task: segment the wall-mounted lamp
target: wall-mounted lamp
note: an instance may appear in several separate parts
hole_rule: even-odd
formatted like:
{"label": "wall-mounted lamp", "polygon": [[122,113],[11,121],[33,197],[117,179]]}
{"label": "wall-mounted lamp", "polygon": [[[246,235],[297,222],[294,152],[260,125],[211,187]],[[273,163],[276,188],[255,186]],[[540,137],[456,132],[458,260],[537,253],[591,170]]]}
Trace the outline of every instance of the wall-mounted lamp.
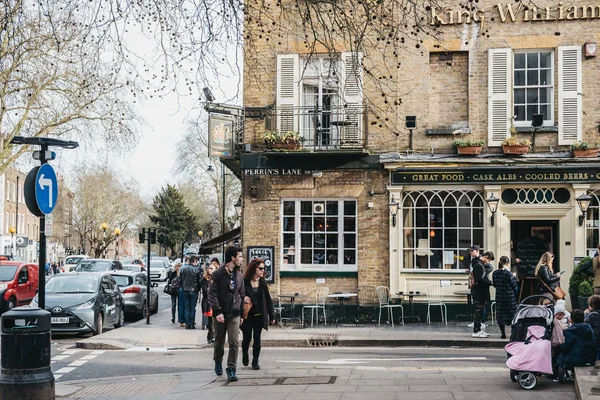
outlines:
{"label": "wall-mounted lamp", "polygon": [[242,205],[241,196],[237,201],[234,206],[236,213],[236,215],[239,217],[237,218],[241,218]]}
{"label": "wall-mounted lamp", "polygon": [[323,176],[323,172],[321,171],[313,171],[312,174],[312,176],[316,178],[319,177],[319,178]]}
{"label": "wall-mounted lamp", "polygon": [[586,215],[590,204],[593,199],[592,197],[586,194],[583,194],[576,198],[576,200],[578,205],[582,213],[579,217],[578,222],[580,227],[581,226],[582,226],[586,218]]}
{"label": "wall-mounted lamp", "polygon": [[252,200],[256,200],[258,196],[258,187],[253,185],[251,186],[250,187],[250,195]]}
{"label": "wall-mounted lamp", "polygon": [[584,56],[587,58],[592,57],[596,57],[597,53],[598,46],[597,42],[593,42],[589,41],[591,42],[586,42],[584,45]]}
{"label": "wall-mounted lamp", "polygon": [[393,196],[392,197],[390,201],[389,206],[390,213],[392,217],[392,226],[395,227],[396,225],[396,217],[398,213],[399,205],[399,203],[395,200]]}
{"label": "wall-mounted lamp", "polygon": [[490,212],[492,213],[491,218],[491,226],[494,227],[495,223],[495,215],[497,211],[499,200],[499,199],[495,197],[493,193],[491,193],[489,198],[486,199]]}
{"label": "wall-mounted lamp", "polygon": [[405,126],[409,131],[409,149],[413,151],[413,130],[416,129],[417,124],[416,121],[417,117],[415,116],[406,116],[405,119]]}
{"label": "wall-mounted lamp", "polygon": [[535,151],[535,142],[536,134],[537,130],[543,126],[544,116],[544,114],[533,114],[531,127],[532,135],[531,146],[533,151]]}

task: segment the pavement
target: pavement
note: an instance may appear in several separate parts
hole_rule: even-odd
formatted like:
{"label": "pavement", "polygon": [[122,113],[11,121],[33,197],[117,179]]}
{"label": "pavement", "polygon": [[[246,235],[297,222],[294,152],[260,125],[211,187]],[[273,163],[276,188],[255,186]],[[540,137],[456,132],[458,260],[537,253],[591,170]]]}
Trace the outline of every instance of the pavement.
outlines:
{"label": "pavement", "polygon": [[[281,370],[271,371],[259,378],[254,375],[246,377],[243,373],[237,374],[242,378],[251,379],[238,390],[224,383],[222,378],[217,382],[214,374],[205,371],[164,375],[134,376],[120,379],[79,381],[75,383],[56,383],[57,397],[70,399],[103,398],[107,390],[132,399],[180,399],[200,391],[214,394],[210,399],[230,399],[241,393],[246,399],[256,387],[266,388],[274,394],[265,398],[301,398],[299,390],[311,392],[313,386],[325,394],[339,385],[355,388],[353,397],[341,390],[339,395],[327,398],[365,398],[359,389],[365,385],[382,385],[397,394],[378,398],[418,398],[417,393],[411,396],[407,392],[413,392],[410,386],[405,391],[407,382],[400,383],[396,375],[392,380],[396,389],[391,390],[389,382],[385,383],[376,378],[370,383],[361,381],[361,376],[341,376],[346,370],[336,370],[331,376],[338,376],[331,386],[324,387],[323,382],[316,382],[325,370],[316,370],[314,375],[295,377],[307,379],[306,383],[285,383],[299,372],[287,371],[286,376],[282,381]],[[303,329],[298,325],[274,326],[262,335],[262,345],[276,347],[360,346],[371,347],[377,346],[392,347],[408,346],[413,347],[435,347],[502,348],[509,340],[500,338],[498,326],[492,323],[485,329],[491,336],[487,338],[473,338],[466,322],[452,322],[447,323],[409,323],[392,327],[385,323],[380,327],[375,324],[328,326],[320,325]],[[201,349],[209,346],[206,342],[206,330],[188,330],[170,322],[170,309],[151,316],[151,324],[147,325],[145,320],[78,341],[76,347],[87,349],[119,350],[140,348],[173,350],[182,349]],[[587,367],[575,369],[575,389],[579,400],[600,400],[600,368]],[[483,400],[489,396],[473,396],[472,385],[451,385],[432,397],[443,399],[475,398]],[[444,370],[437,370],[437,374],[442,374],[444,386],[458,378],[454,375],[450,380]],[[522,399],[523,390],[510,394],[512,398]],[[406,380],[410,380],[414,371],[406,373]],[[466,396],[458,395],[454,391],[467,392]],[[264,398],[264,394],[255,393],[256,397]],[[201,314],[197,313],[197,321],[201,321]],[[554,393],[557,386],[552,386]]]}

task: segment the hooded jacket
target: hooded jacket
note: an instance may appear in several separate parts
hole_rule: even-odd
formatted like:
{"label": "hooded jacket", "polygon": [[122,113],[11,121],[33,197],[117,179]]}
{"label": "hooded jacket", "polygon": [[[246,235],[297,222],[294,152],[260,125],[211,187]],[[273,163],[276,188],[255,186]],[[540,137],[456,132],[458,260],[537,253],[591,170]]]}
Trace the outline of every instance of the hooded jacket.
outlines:
{"label": "hooded jacket", "polygon": [[590,325],[586,323],[581,323],[570,326],[564,333],[565,341],[561,348],[561,353],[557,361],[557,365],[569,368],[584,365],[588,363],[594,364],[596,359],[596,343],[594,334]]}

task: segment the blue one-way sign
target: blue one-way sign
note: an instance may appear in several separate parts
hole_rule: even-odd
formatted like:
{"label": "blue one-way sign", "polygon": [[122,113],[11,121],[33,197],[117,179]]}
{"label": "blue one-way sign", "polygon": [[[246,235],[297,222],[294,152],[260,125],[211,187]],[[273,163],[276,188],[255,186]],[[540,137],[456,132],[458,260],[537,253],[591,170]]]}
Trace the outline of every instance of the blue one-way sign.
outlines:
{"label": "blue one-way sign", "polygon": [[42,164],[40,167],[36,175],[35,184],[35,198],[40,211],[44,214],[50,214],[54,209],[58,195],[58,187],[56,173],[50,164]]}

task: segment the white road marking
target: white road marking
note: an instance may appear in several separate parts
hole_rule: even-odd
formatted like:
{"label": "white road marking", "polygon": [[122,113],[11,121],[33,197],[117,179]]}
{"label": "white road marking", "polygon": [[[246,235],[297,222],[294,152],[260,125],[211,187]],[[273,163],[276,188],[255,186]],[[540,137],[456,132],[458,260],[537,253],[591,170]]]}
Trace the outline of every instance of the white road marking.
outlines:
{"label": "white road marking", "polygon": [[53,357],[52,358],[53,361],[59,360],[62,360],[70,356],[71,355],[57,355]]}
{"label": "white road marking", "polygon": [[106,351],[102,350],[95,350],[97,351],[93,351],[89,354],[94,355],[100,355],[104,353]]}
{"label": "white road marking", "polygon": [[368,363],[373,361],[377,362],[386,361],[478,361],[487,360],[487,357],[455,357],[421,358],[416,357],[412,358],[379,358],[357,359],[332,359],[325,361],[292,360],[280,360],[277,362],[286,363],[295,363],[314,364],[337,365],[360,364]]}
{"label": "white road marking", "polygon": [[55,372],[57,373],[60,374],[65,374],[71,372],[76,368],[74,367],[64,367]]}
{"label": "white road marking", "polygon": [[89,354],[91,355],[87,355],[81,358],[81,360],[91,360],[97,357],[97,355],[93,355]]}
{"label": "white road marking", "polygon": [[67,354],[71,355],[76,353],[80,351],[79,349],[71,349],[64,351],[63,354]]}
{"label": "white road marking", "polygon": [[76,367],[84,365],[89,360],[77,360],[68,365],[70,367]]}
{"label": "white road marking", "polygon": [[58,374],[54,374],[55,381],[56,380],[57,380],[63,376],[64,375]]}

